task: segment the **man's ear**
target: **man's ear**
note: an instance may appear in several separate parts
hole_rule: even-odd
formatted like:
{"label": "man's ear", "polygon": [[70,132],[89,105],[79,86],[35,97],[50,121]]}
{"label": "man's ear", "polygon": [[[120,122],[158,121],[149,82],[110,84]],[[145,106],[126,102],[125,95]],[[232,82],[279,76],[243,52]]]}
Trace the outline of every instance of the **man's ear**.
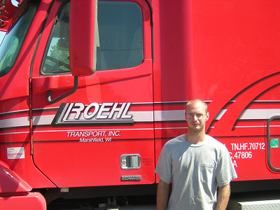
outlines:
{"label": "man's ear", "polygon": [[209,112],[207,112],[206,115],[206,122],[208,120],[210,116]]}

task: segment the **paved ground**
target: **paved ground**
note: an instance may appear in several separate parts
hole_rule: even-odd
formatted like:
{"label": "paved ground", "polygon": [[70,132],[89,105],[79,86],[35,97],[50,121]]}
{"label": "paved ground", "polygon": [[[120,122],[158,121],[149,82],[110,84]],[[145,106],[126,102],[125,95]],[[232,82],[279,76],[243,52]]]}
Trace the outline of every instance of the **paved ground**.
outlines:
{"label": "paved ground", "polygon": [[82,206],[82,204],[80,207],[78,206],[67,207],[59,206],[48,208],[48,210],[156,210],[156,209],[155,205],[148,205],[150,206],[144,205],[138,205],[132,206],[128,205],[128,206],[115,207],[107,208],[90,206],[91,205],[86,206]]}
{"label": "paved ground", "polygon": [[103,203],[99,200],[87,199],[83,200],[81,199],[77,200],[71,199],[73,200],[59,200],[55,201],[51,204],[48,206],[48,210],[154,210],[156,209],[155,204],[155,196],[146,197],[140,196],[132,199],[126,200],[127,199],[121,200],[123,199],[119,200],[117,204],[113,204],[111,205],[116,207],[108,207],[107,202],[103,202]]}

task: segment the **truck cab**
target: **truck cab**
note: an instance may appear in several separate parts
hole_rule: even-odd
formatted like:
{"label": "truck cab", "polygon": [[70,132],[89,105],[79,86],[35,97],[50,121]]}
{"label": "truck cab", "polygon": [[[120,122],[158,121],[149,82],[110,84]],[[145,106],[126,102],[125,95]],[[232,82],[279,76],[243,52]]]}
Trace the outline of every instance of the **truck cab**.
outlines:
{"label": "truck cab", "polygon": [[227,146],[239,177],[233,183],[233,192],[260,190],[279,190],[280,168],[279,128],[280,124],[279,71],[279,17],[280,2],[276,0],[255,2],[212,0],[181,0],[171,3],[167,0],[31,0],[7,0],[0,3],[0,106],[0,206],[6,205],[4,209],[15,210],[19,205],[31,210],[46,210],[46,203],[56,198],[120,197],[131,195],[154,195],[158,178],[155,173],[155,168],[161,148],[170,139],[188,131],[184,115],[186,101],[199,97],[208,104],[210,115],[206,131]]}

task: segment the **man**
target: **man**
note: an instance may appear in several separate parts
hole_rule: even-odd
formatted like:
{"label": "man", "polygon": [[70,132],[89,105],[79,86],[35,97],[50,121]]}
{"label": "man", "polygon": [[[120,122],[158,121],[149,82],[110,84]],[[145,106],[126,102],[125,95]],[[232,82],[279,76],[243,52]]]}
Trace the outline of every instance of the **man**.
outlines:
{"label": "man", "polygon": [[202,100],[197,99],[189,101],[186,105],[186,118],[188,126],[188,132],[168,141],[163,148],[158,163],[156,170],[160,178],[157,191],[157,210],[225,210],[227,206],[230,194],[230,184],[231,180],[237,177],[228,151],[224,145],[210,136],[206,134],[205,125],[209,117],[207,106]]}

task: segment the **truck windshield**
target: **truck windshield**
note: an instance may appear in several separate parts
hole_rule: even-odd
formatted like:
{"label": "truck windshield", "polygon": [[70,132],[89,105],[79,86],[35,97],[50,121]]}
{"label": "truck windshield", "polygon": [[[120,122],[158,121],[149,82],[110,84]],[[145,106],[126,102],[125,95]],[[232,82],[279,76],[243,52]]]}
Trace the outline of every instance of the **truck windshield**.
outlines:
{"label": "truck windshield", "polygon": [[0,39],[2,39],[0,43],[0,76],[5,75],[13,66],[15,62],[20,50],[24,39],[34,14],[35,14],[36,8],[34,5],[30,5],[27,10],[24,14],[17,22],[12,28],[9,32],[1,34],[2,38]]}

